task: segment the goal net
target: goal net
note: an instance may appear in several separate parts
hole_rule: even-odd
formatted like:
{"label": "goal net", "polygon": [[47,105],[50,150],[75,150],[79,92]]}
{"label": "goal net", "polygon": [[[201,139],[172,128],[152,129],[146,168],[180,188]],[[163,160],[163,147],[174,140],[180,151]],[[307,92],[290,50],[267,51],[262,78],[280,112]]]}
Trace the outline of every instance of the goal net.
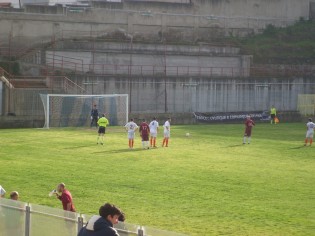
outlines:
{"label": "goal net", "polygon": [[43,103],[45,115],[45,121],[44,128],[57,127],[88,127],[91,122],[91,111],[95,104],[101,117],[103,113],[109,121],[110,125],[124,125],[128,120],[128,94],[96,95],[80,95],[58,94],[40,94]]}

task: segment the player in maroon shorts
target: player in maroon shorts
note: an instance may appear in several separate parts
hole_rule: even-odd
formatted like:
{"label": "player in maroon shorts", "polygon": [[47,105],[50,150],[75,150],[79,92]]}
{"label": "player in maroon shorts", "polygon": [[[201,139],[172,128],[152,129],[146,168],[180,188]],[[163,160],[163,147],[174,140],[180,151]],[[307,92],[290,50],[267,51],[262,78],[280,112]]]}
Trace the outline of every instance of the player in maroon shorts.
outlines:
{"label": "player in maroon shorts", "polygon": [[245,131],[243,140],[243,144],[246,144],[246,137],[248,140],[248,144],[250,144],[251,138],[252,127],[255,126],[255,122],[249,117],[251,116],[247,116],[245,123]]}
{"label": "player in maroon shorts", "polygon": [[150,129],[148,123],[147,125],[145,118],[141,124],[140,123],[140,127],[139,129],[140,135],[142,138],[142,143],[143,149],[149,149],[149,137]]}

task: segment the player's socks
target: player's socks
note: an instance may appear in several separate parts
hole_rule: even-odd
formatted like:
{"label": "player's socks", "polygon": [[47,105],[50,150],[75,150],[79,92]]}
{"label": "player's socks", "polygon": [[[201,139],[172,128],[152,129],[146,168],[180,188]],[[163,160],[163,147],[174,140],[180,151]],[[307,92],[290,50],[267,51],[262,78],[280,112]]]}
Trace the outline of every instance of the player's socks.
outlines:
{"label": "player's socks", "polygon": [[165,143],[165,137],[163,140],[162,147],[164,147]]}
{"label": "player's socks", "polygon": [[168,147],[168,141],[170,140],[166,139],[166,147]]}
{"label": "player's socks", "polygon": [[308,142],[308,139],[306,137],[304,146],[306,146]]}
{"label": "player's socks", "polygon": [[156,138],[154,138],[153,141],[153,146],[156,147]]}
{"label": "player's socks", "polygon": [[310,147],[312,145],[313,139],[310,139]]}
{"label": "player's socks", "polygon": [[153,142],[153,138],[151,136],[150,141],[150,145],[152,148]]}
{"label": "player's socks", "polygon": [[244,135],[243,140],[243,144],[247,143],[246,142],[246,137]]}
{"label": "player's socks", "polygon": [[144,150],[145,147],[145,143],[146,142],[142,141],[142,146]]}
{"label": "player's socks", "polygon": [[131,148],[133,148],[134,144],[134,140],[131,140]]}
{"label": "player's socks", "polygon": [[129,140],[129,145],[128,143],[130,149],[131,147],[131,140],[129,138],[128,142]]}
{"label": "player's socks", "polygon": [[251,141],[251,137],[248,137],[248,143],[249,145]]}

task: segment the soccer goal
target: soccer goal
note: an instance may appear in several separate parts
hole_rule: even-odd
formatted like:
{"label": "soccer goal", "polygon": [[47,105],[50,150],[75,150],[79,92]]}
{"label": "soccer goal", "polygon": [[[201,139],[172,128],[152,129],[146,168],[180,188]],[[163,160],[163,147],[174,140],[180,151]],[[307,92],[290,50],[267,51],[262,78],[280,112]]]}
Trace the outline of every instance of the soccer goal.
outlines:
{"label": "soccer goal", "polygon": [[59,94],[41,94],[40,96],[44,107],[45,117],[45,121],[44,128],[59,127],[88,127],[90,124],[91,110],[94,105],[96,105],[100,115],[104,114],[109,121],[110,125],[123,125],[128,122],[128,94],[95,95],[81,95]]}

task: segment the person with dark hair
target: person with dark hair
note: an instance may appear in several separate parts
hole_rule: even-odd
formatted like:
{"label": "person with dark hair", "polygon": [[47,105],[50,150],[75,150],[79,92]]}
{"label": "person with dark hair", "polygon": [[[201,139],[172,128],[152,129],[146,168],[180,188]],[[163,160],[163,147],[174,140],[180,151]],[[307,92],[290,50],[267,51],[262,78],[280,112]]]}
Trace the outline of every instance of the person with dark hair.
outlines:
{"label": "person with dark hair", "polygon": [[[109,121],[108,120],[105,116],[105,114],[103,114],[101,118],[97,121],[97,123],[99,127],[98,131],[97,144],[99,144],[99,140],[102,146],[104,142],[104,137],[107,125],[109,125]],[[101,142],[100,140],[101,137]]]}
{"label": "person with dark hair", "polygon": [[99,212],[99,216],[97,215],[92,216],[85,227],[82,228],[78,234],[78,236],[120,236],[117,232],[113,227],[113,225],[118,223],[119,219],[123,220],[124,221],[125,219],[124,214],[119,208],[112,204],[108,203],[107,203],[100,207]]}
{"label": "person with dark hair", "polygon": [[95,104],[91,111],[91,122],[90,126],[92,127],[92,126],[95,121],[95,125],[97,128],[97,122],[99,118],[99,113],[97,108]]}
{"label": "person with dark hair", "polygon": [[19,199],[19,195],[17,191],[14,191],[10,193],[10,199],[13,200],[17,201]]}
{"label": "person with dark hair", "polygon": [[139,133],[140,131],[140,135],[142,139],[142,145],[143,149],[149,149],[149,138],[150,128],[148,124],[147,124],[145,119],[142,120],[144,121],[140,124]]}

